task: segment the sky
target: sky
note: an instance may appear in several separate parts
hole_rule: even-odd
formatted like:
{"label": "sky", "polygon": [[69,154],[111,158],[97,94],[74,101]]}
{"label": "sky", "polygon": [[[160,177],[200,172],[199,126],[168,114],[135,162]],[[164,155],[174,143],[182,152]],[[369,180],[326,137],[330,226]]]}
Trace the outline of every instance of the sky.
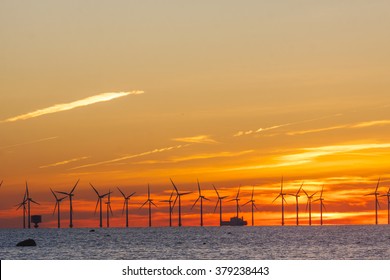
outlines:
{"label": "sky", "polygon": [[[280,191],[282,176],[284,192],[294,195],[303,182],[303,189],[317,200],[322,187],[325,206],[324,224],[374,224],[375,199],[365,195],[374,192],[380,177],[378,192],[385,196],[390,186],[389,168],[390,156],[390,52],[389,1],[248,1],[160,1],[5,1],[0,2],[0,104],[0,182],[0,227],[22,227],[22,211],[14,206],[23,200],[26,180],[32,198],[41,205],[32,205],[32,214],[43,215],[42,227],[55,227],[54,198],[49,189],[69,192],[79,178],[73,202],[75,227],[98,226],[98,216],[94,212],[97,197],[89,183],[102,192],[114,191],[111,196],[113,213],[110,224],[119,227],[124,225],[123,200],[117,186],[127,194],[137,192],[130,200],[130,226],[147,227],[147,208],[139,208],[146,199],[148,183],[153,201],[158,207],[153,207],[153,226],[168,226],[168,204],[160,201],[169,199],[172,189],[171,178],[181,191],[193,192],[182,198],[183,226],[199,226],[199,204],[190,209],[197,197],[197,179],[208,201],[204,201],[205,225],[218,226],[219,217],[214,208],[217,201],[213,185],[227,198],[223,203],[224,221],[235,215],[235,196],[240,185],[240,206],[250,200],[253,188],[256,207],[255,225],[281,225],[281,200],[273,201]],[[295,197],[286,195],[286,226],[295,224]],[[379,223],[387,223],[387,197],[380,196]],[[299,202],[301,224],[307,224],[306,197],[302,192]],[[61,205],[62,225],[69,224],[69,202],[66,198]],[[241,206],[240,216],[251,221],[250,205]],[[319,224],[319,202],[313,203],[313,224]],[[173,212],[174,225],[177,221],[177,206]]]}

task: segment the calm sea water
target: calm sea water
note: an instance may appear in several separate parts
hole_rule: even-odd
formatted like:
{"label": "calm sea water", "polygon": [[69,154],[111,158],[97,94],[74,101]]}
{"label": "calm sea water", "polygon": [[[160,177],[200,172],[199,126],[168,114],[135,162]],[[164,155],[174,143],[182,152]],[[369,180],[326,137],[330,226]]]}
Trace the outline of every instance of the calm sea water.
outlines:
{"label": "calm sea water", "polygon": [[[76,260],[87,259],[100,259],[104,260],[123,259],[288,259],[359,259],[363,260],[372,259],[383,259],[390,260],[390,226],[318,226],[310,227],[306,226],[296,227],[218,227],[148,228],[121,228],[97,229],[93,232],[86,228],[76,229],[0,229],[0,259],[72,259]],[[37,247],[16,247],[17,242],[32,237],[37,243]]]}

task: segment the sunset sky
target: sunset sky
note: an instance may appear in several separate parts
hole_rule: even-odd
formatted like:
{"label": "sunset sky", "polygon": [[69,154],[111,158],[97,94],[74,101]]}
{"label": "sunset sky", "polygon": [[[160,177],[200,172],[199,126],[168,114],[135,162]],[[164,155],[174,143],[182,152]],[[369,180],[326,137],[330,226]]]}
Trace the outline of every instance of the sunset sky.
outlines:
{"label": "sunset sky", "polygon": [[[309,194],[319,191],[324,185],[325,224],[374,224],[374,196],[363,196],[373,192],[380,176],[379,193],[385,195],[390,188],[390,28],[390,1],[286,1],[187,1],[179,0],[157,1],[17,1],[5,0],[0,2],[0,183],[0,227],[22,227],[22,211],[14,206],[22,201],[26,179],[32,198],[42,205],[32,205],[32,214],[43,214],[42,227],[56,227],[56,216],[52,215],[55,201],[49,188],[69,192],[79,178],[73,203],[75,227],[98,226],[98,215],[94,215],[96,196],[89,183],[103,193],[113,189],[111,226],[124,226],[123,200],[117,186],[127,193],[136,192],[130,203],[131,226],[147,226],[147,209],[138,209],[147,198],[147,185],[151,186],[152,198],[159,208],[153,208],[153,226],[168,226],[168,204],[158,201],[168,199],[172,190],[171,177],[181,191],[194,192],[182,198],[184,226],[199,225],[199,206],[190,209],[197,197],[197,178],[208,201],[204,203],[205,225],[219,225],[219,216],[214,211],[216,197],[212,184],[229,199],[224,200],[224,220],[235,214],[235,202],[230,202],[241,185],[241,205],[249,200],[254,185],[257,210],[255,217],[255,225],[281,225],[280,199],[272,203],[279,192],[282,175],[286,193],[295,193],[301,185]],[[295,197],[287,196],[286,225],[295,224]],[[387,197],[380,197],[379,224],[387,223]],[[300,199],[301,223],[307,225],[306,198],[302,192]],[[69,201],[65,199],[62,205],[62,226],[69,224]],[[313,205],[313,224],[319,224],[319,202]],[[250,205],[245,205],[240,215],[250,222]],[[177,225],[177,207],[172,217]]]}

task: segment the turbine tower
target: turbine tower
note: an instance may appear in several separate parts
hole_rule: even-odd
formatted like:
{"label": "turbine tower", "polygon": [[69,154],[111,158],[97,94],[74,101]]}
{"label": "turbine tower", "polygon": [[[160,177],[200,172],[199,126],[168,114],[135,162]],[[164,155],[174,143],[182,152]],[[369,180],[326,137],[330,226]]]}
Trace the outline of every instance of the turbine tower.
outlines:
{"label": "turbine tower", "polygon": [[243,206],[248,205],[246,204],[251,203],[252,219],[252,226],[254,226],[254,209],[258,210],[258,209],[255,204],[254,195],[254,187],[253,185],[251,199],[249,201],[242,205]]}
{"label": "turbine tower", "polygon": [[110,226],[109,222],[110,212],[112,216],[113,214],[113,212],[111,206],[110,196],[112,192],[111,192],[109,188],[109,192],[107,198],[107,202],[105,202],[106,206],[106,210],[107,228],[111,227]]}
{"label": "turbine tower", "polygon": [[156,207],[158,206],[154,204],[151,198],[150,193],[150,187],[148,183],[148,199],[144,202],[140,208],[142,208],[147,202],[149,205],[149,227],[153,226],[152,225],[152,216],[151,205],[154,205]]}
{"label": "turbine tower", "polygon": [[60,205],[61,201],[65,199],[66,197],[67,196],[60,198],[58,198],[54,191],[50,188],[51,191],[56,200],[55,206],[54,208],[53,215],[54,215],[58,205],[57,216],[58,224],[58,228],[62,227],[60,225]]}
{"label": "turbine tower", "polygon": [[27,208],[28,224],[28,228],[31,228],[31,217],[30,204],[31,202],[36,204],[39,205],[39,203],[33,200],[29,195],[29,193],[27,181],[26,182],[26,194]]}
{"label": "turbine tower", "polygon": [[175,191],[176,190],[172,190],[171,194],[168,200],[163,200],[159,202],[164,202],[169,203],[169,227],[172,227],[172,212],[173,210],[172,203],[173,202],[172,198]]}
{"label": "turbine tower", "polygon": [[388,224],[390,224],[390,188],[389,188],[387,193],[383,195],[380,196],[385,196],[387,197],[387,201],[388,217]]}
{"label": "turbine tower", "polygon": [[101,229],[103,225],[102,222],[103,217],[102,210],[103,212],[102,207],[102,198],[103,198],[111,193],[109,192],[102,195],[100,195],[98,191],[94,188],[94,187],[90,182],[90,185],[93,189],[97,195],[98,196],[97,203],[95,209],[95,213],[96,215],[97,208],[100,204],[100,219],[99,226]]}
{"label": "turbine tower", "polygon": [[303,182],[300,187],[296,193],[294,194],[289,194],[287,195],[294,196],[296,199],[296,224],[298,227],[299,223],[299,204],[298,200],[300,196],[299,194],[302,189],[303,185]]}
{"label": "turbine tower", "polygon": [[181,217],[181,196],[186,195],[192,193],[190,192],[184,192],[180,193],[174,183],[170,177],[170,180],[176,192],[176,197],[172,207],[172,211],[175,205],[177,200],[179,201],[179,208],[178,212],[179,212],[178,222],[178,226],[180,227],[182,226]]}
{"label": "turbine tower", "polygon": [[128,203],[130,199],[135,193],[134,191],[132,194],[131,194],[127,196],[119,189],[119,186],[118,189],[122,195],[124,199],[124,202],[122,212],[122,216],[126,207],[126,227],[130,226],[129,225],[128,220]]}
{"label": "turbine tower", "polygon": [[213,187],[217,195],[218,199],[214,210],[214,214],[218,206],[219,203],[220,209],[220,227],[222,224],[222,200],[228,197],[229,196],[223,196],[221,197],[218,192],[215,186],[213,184]]}
{"label": "turbine tower", "polygon": [[72,202],[72,198],[74,195],[73,193],[76,187],[79,182],[80,179],[78,179],[76,183],[72,189],[69,193],[60,191],[55,191],[58,193],[60,193],[68,196],[69,197],[70,207],[70,222],[69,227],[72,228],[73,228],[73,211]]}
{"label": "turbine tower", "polygon": [[280,196],[282,199],[282,225],[283,227],[285,223],[284,220],[284,202],[286,202],[287,203],[284,197],[286,194],[287,196],[287,194],[283,192],[283,178],[282,176],[281,183],[281,188],[280,192],[276,198],[272,201],[272,203],[275,202]]}
{"label": "turbine tower", "polygon": [[377,226],[378,222],[378,207],[380,207],[378,199],[378,195],[380,195],[378,191],[379,183],[380,183],[380,179],[379,177],[378,181],[375,191],[375,192],[368,194],[366,194],[366,196],[373,195],[375,196],[375,223]]}
{"label": "turbine tower", "polygon": [[306,212],[308,208],[309,210],[309,225],[311,225],[311,210],[312,200],[314,196],[317,192],[316,192],[309,196],[307,192],[303,189],[302,189],[306,195],[307,197]]}
{"label": "turbine tower", "polygon": [[320,192],[320,197],[312,202],[320,201],[320,225],[323,225],[323,209],[327,210],[326,209],[325,206],[323,200],[324,202],[324,199],[322,195],[323,195],[323,192],[324,186],[322,186],[321,193]]}
{"label": "turbine tower", "polygon": [[234,201],[236,201],[236,217],[238,220],[239,216],[239,210],[240,212],[239,202],[240,198],[239,200],[240,187],[242,186],[239,186],[237,194],[235,198],[230,200],[229,201],[229,202]]}
{"label": "turbine tower", "polygon": [[199,200],[200,200],[200,226],[203,226],[203,199],[208,200],[208,201],[210,200],[201,194],[201,190],[199,182],[199,180],[197,180],[198,185],[198,189],[199,195],[195,202],[191,208],[191,209],[196,205]]}

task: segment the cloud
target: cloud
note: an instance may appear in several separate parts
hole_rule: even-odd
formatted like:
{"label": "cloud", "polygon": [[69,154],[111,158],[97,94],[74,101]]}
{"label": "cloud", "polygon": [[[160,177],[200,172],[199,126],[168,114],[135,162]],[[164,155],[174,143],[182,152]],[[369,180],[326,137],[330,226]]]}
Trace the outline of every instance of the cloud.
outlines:
{"label": "cloud", "polygon": [[233,135],[235,137],[246,135],[255,134],[253,133],[258,133],[266,131],[275,129],[286,126],[290,125],[293,123],[289,123],[285,124],[279,125],[263,128],[260,128],[256,130],[242,131],[240,131]]}
{"label": "cloud", "polygon": [[375,149],[390,148],[390,143],[386,143],[380,144],[370,143],[372,144],[365,144],[345,145],[341,145],[327,146],[312,148],[304,148],[304,152],[300,153],[282,156],[281,155],[280,160],[285,161],[292,161],[290,162],[299,161],[311,161],[315,158],[322,156],[326,156],[335,154],[340,153],[350,152],[369,149]]}
{"label": "cloud", "polygon": [[66,165],[66,164],[82,160],[90,158],[85,156],[83,157],[75,158],[59,162],[54,163],[52,164],[41,166],[38,168],[43,168],[54,167],[62,165]]}
{"label": "cloud", "polygon": [[57,104],[46,108],[37,110],[32,112],[20,115],[6,119],[0,122],[13,122],[21,120],[25,120],[37,117],[44,115],[65,111],[73,109],[80,107],[86,106],[101,102],[104,102],[129,95],[133,95],[145,93],[142,91],[132,91],[130,92],[118,92],[104,93],[68,103]]}
{"label": "cloud", "polygon": [[136,163],[140,164],[147,164],[168,163],[174,163],[186,161],[197,160],[207,159],[218,158],[235,157],[243,155],[254,152],[254,150],[245,150],[247,151],[233,152],[225,152],[201,154],[192,155],[181,157],[174,157],[170,159],[163,161],[159,161],[155,160],[138,162]]}
{"label": "cloud", "polygon": [[191,143],[216,143],[218,142],[212,139],[211,139],[209,135],[200,135],[196,136],[189,137],[177,138],[173,138],[172,140],[180,142]]}
{"label": "cloud", "polygon": [[347,125],[338,125],[340,126],[335,126],[323,128],[314,129],[291,132],[285,133],[288,135],[292,135],[290,136],[296,135],[300,135],[304,134],[320,132],[339,129],[346,128],[350,127]]}
{"label": "cloud", "polygon": [[115,163],[126,160],[144,156],[152,154],[164,152],[169,151],[175,149],[179,149],[187,146],[189,145],[179,145],[175,146],[167,147],[157,149],[137,154],[131,154],[127,155],[117,158],[109,160],[93,163],[70,168],[70,170],[72,170],[90,167],[94,167],[96,166],[110,164]]}
{"label": "cloud", "polygon": [[390,120],[375,120],[377,121],[373,121],[363,122],[359,123],[352,126],[354,128],[361,128],[375,126],[384,125],[388,125],[390,124]]}
{"label": "cloud", "polygon": [[5,146],[1,146],[0,149],[5,149],[12,148],[16,147],[21,146],[32,144],[38,143],[41,142],[53,140],[58,138],[58,136],[53,136],[55,137],[49,137],[36,140],[35,140],[28,142],[21,143]]}

